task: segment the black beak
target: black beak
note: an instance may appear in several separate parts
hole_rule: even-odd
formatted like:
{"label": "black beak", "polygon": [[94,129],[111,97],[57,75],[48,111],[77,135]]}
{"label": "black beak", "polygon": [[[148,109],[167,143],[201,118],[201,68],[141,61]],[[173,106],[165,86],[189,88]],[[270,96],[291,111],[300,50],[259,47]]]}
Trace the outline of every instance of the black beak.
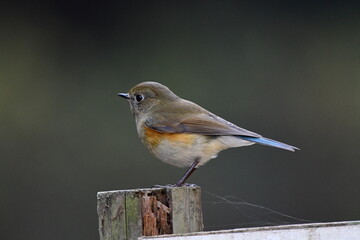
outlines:
{"label": "black beak", "polygon": [[117,95],[129,100],[130,98],[129,94],[127,93],[118,93]]}

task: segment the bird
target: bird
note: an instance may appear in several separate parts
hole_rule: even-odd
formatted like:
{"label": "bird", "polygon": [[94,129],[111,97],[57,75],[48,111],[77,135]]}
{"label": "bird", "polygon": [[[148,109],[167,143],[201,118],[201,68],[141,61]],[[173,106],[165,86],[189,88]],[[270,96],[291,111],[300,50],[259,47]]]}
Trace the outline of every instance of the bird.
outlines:
{"label": "bird", "polygon": [[189,168],[175,185],[177,187],[182,186],[193,172],[201,166],[217,156],[220,151],[231,148],[246,146],[257,144],[278,148],[294,152],[300,148],[267,138],[259,134],[240,127],[220,117],[198,105],[190,101],[181,98],[168,88],[160,83],[151,81],[147,81],[138,84],[133,87],[126,93],[118,93],[118,96],[126,99],[129,103],[130,109],[135,119],[137,131],[141,140],[148,150],[157,158],[164,162],[177,167],[185,167]]}

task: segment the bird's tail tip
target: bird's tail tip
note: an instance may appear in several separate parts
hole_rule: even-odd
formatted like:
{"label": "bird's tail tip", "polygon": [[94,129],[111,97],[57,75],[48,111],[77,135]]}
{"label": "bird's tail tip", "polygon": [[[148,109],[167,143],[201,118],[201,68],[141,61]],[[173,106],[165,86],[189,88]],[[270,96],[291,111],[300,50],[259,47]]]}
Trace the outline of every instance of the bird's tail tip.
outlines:
{"label": "bird's tail tip", "polygon": [[297,150],[300,150],[300,148],[290,145],[280,142],[275,140],[262,137],[256,137],[244,136],[240,136],[242,139],[260,144],[264,145],[278,148],[294,152]]}

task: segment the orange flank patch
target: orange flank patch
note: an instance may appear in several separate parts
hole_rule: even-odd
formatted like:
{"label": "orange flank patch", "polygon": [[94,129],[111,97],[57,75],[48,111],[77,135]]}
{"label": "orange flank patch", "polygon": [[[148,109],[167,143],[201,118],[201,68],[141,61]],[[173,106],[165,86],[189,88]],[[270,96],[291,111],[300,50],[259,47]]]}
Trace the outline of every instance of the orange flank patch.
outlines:
{"label": "orange flank patch", "polygon": [[194,134],[184,133],[168,133],[160,132],[145,126],[144,128],[145,140],[148,145],[153,148],[157,147],[160,143],[161,141],[166,140],[170,142],[172,142],[180,144],[189,145],[193,144],[197,137],[198,136]]}

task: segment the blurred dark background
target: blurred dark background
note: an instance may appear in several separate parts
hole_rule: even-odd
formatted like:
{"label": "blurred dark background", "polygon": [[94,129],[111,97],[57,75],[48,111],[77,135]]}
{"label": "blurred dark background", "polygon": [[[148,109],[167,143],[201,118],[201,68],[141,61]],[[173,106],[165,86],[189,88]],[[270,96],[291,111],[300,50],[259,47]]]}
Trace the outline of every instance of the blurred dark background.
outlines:
{"label": "blurred dark background", "polygon": [[296,217],[318,222],[352,220],[360,220],[360,23],[359,4],[341,1],[263,2],[245,1],[93,1],[30,1],[26,4],[12,1],[2,3],[0,9],[0,130],[1,134],[0,169],[1,206],[0,225],[2,236],[7,239],[98,239],[96,204],[96,192],[109,190],[150,187],[155,184],[175,183],[185,170],[164,164],[149,154],[138,139],[133,118],[125,101],[116,95],[145,80],[156,80],[166,85],[181,97],[194,101],[211,111],[245,128],[302,148],[295,153],[262,146],[254,146],[228,150],[196,172],[189,180],[203,188],[205,228],[209,230],[248,226],[259,226],[265,224],[266,212],[258,214],[255,218],[249,218],[249,208],[234,211],[232,204],[214,204],[223,201],[209,194],[213,193],[229,199],[241,199]]}

